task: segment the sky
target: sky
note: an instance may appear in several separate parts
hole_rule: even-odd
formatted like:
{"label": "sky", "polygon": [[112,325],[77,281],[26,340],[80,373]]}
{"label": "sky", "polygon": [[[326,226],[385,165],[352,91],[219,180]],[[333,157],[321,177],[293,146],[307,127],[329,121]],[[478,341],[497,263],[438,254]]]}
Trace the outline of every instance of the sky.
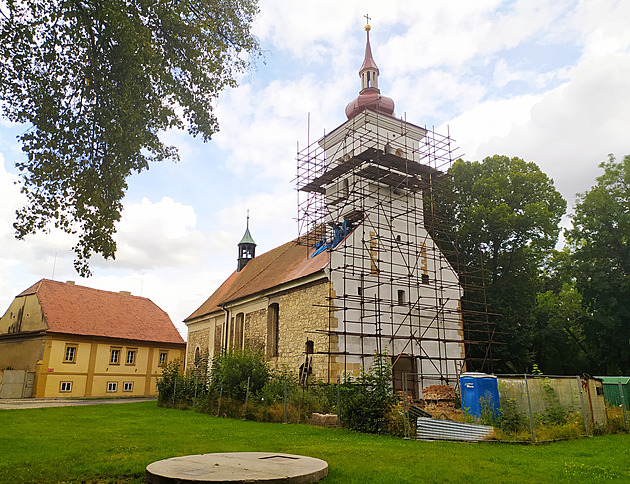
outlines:
{"label": "sky", "polygon": [[163,132],[163,141],[178,147],[181,161],[152,164],[149,170],[131,177],[116,237],[118,250],[115,261],[92,258],[93,277],[82,279],[72,268],[74,237],[52,230],[17,241],[13,233],[14,211],[26,202],[17,188],[15,162],[24,156],[16,137],[28,128],[0,119],[0,313],[4,312],[15,296],[42,278],[76,282],[85,286],[146,296],[167,312],[184,337],[187,329],[183,323],[236,268],[237,245],[245,231],[248,209],[250,230],[259,255],[297,236],[296,151],[346,121],[345,106],[357,96],[360,86],[358,71],[364,59],[366,13],[370,16],[372,53],[380,71],[379,84],[381,93],[395,100],[397,116],[455,138],[458,156],[472,162],[498,153],[535,162],[552,179],[572,210],[576,194],[588,190],[602,171],[597,167],[611,153],[620,159],[630,151],[630,2],[626,0],[452,0],[441,2],[420,0],[287,2],[279,0],[260,0],[260,13],[253,25],[265,58],[239,79],[239,87],[223,92],[214,107],[221,129],[207,144],[180,131]]}

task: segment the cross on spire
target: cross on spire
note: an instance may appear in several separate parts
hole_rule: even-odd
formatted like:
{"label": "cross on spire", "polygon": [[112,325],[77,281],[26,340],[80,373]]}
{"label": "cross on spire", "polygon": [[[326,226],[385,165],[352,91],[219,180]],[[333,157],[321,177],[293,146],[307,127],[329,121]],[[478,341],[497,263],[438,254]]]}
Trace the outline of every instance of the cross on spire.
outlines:
{"label": "cross on spire", "polygon": [[367,14],[363,16],[366,18],[366,23],[368,26],[371,19],[369,16],[369,14]]}

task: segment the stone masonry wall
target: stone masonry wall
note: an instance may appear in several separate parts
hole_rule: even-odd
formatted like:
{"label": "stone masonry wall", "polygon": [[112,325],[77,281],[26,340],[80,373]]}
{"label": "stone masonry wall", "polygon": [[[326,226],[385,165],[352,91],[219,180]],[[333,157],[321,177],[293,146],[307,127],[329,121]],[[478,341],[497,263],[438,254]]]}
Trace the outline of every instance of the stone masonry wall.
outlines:
{"label": "stone masonry wall", "polygon": [[[316,333],[317,330],[328,330],[329,320],[328,302],[329,288],[329,281],[326,279],[288,291],[273,298],[269,303],[279,303],[278,357],[270,358],[270,363],[277,368],[286,367],[297,374],[306,357],[306,343],[307,339],[314,341],[314,354],[310,355],[312,359],[312,371],[311,378],[327,381],[328,377],[328,354],[316,354],[328,351],[328,335],[322,332]],[[266,341],[266,320],[263,333]]]}
{"label": "stone masonry wall", "polygon": [[211,328],[207,328],[192,332],[189,331],[188,337],[186,360],[187,368],[192,368],[194,364],[195,351],[198,346],[201,354],[207,353],[209,349],[210,334]]}
{"label": "stone masonry wall", "polygon": [[245,346],[250,349],[255,351],[259,350],[264,352],[266,344],[267,322],[267,312],[266,308],[261,310],[255,311],[245,314]]}

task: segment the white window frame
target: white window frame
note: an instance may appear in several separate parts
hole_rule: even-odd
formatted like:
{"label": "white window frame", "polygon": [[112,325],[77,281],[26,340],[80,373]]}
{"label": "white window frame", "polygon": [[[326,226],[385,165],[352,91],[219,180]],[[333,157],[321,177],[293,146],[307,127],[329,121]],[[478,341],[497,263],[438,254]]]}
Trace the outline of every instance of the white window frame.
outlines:
{"label": "white window frame", "polygon": [[112,348],[110,351],[110,364],[116,364],[116,365],[120,364],[120,359],[121,349],[119,348]]}
{"label": "white window frame", "polygon": [[117,392],[117,387],[118,383],[116,382],[107,382],[107,392],[109,393],[113,393]]}
{"label": "white window frame", "polygon": [[72,382],[61,382],[60,385],[60,392],[71,392],[72,390]]}
{"label": "white window frame", "polygon": [[[160,350],[159,355],[159,366],[163,366],[167,364],[168,360],[168,351],[162,350]],[[164,358],[161,357],[164,356]]]}
{"label": "white window frame", "polygon": [[[64,361],[66,363],[75,363],[76,361],[77,347],[78,346],[74,345],[67,344],[65,348]],[[68,358],[70,352],[72,358]]]}
{"label": "white window frame", "polygon": [[[126,365],[135,365],[136,361],[136,354],[137,350],[135,349],[127,349]],[[130,358],[131,356],[131,360],[130,362]]]}
{"label": "white window frame", "polygon": [[126,392],[132,392],[133,390],[133,382],[123,382],[123,391]]}

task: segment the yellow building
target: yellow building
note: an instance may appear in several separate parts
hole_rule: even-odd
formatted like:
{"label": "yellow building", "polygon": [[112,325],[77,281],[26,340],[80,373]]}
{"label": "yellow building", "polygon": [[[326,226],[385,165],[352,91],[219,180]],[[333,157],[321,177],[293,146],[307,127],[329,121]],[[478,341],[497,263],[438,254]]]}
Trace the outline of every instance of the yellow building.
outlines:
{"label": "yellow building", "polygon": [[128,292],[115,293],[76,285],[72,282],[60,282],[43,279],[16,297],[0,321],[0,397],[115,397],[157,395],[157,380],[164,365],[177,359],[184,360],[185,343],[167,314],[147,298],[133,296]]}

